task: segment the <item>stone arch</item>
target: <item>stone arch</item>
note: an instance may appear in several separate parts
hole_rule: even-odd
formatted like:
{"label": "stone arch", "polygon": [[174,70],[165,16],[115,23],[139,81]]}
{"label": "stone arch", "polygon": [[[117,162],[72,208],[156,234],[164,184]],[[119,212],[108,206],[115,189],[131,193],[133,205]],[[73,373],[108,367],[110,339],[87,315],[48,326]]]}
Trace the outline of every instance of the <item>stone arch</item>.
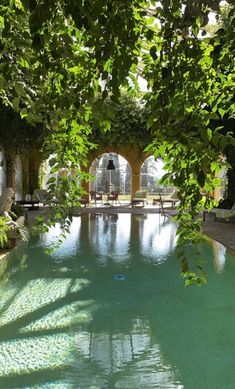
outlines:
{"label": "stone arch", "polygon": [[[131,149],[130,147],[116,146],[114,147],[106,145],[108,146],[106,147],[99,148],[89,154],[89,158],[88,165],[82,168],[85,172],[89,172],[92,163],[99,155],[113,153],[120,155],[127,160],[131,168],[131,198],[135,197],[135,193],[140,187],[140,170],[143,163],[146,158],[149,154],[145,153],[138,148],[134,146]],[[82,185],[87,192],[89,192],[89,183],[84,182]]]}
{"label": "stone arch", "polygon": [[[114,152],[110,153],[104,153],[100,155],[94,159],[90,166],[90,172],[96,177],[96,181],[90,181],[89,190],[95,190],[98,192],[103,192],[107,193],[112,191],[117,192],[121,195],[126,199],[126,195],[130,197],[131,189],[131,167],[128,161],[120,154]],[[107,170],[107,166],[109,159],[113,161],[116,170]]]}
{"label": "stone arch", "polygon": [[[133,198],[137,190],[140,189],[140,173],[141,167],[144,161],[150,154],[145,153],[137,147],[133,146],[132,147],[116,146],[115,147],[107,145],[106,147],[101,147],[95,150],[90,152],[88,158],[88,162],[86,166],[81,166],[81,170],[88,173],[90,169],[92,162],[100,155],[107,153],[114,153],[120,155],[127,160],[130,166],[131,170],[131,198]],[[37,150],[32,149],[27,151],[22,154],[22,162],[23,196],[27,193],[33,194],[34,189],[41,187],[41,183],[39,178],[40,174],[39,175],[40,166],[45,159],[42,154],[42,153]],[[89,186],[89,182],[81,182],[81,186],[87,191],[87,196],[88,198]]]}

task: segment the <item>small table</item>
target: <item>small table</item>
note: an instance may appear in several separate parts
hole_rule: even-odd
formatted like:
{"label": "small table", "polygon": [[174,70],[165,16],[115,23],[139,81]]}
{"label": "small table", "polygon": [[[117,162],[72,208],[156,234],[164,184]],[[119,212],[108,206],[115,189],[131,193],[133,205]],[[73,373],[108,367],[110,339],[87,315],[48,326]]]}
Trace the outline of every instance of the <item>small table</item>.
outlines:
{"label": "small table", "polygon": [[18,204],[25,208],[33,210],[38,210],[39,208],[39,201],[35,200],[20,200],[16,201],[16,204]]}

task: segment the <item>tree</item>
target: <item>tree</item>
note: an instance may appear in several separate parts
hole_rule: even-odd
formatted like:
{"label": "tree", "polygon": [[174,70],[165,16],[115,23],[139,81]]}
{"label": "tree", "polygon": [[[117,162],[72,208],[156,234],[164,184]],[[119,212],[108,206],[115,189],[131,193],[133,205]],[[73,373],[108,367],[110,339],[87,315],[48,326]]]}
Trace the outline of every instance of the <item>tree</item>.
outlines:
{"label": "tree", "polygon": [[[217,184],[215,173],[224,165],[220,157],[226,145],[234,141],[231,135],[219,127],[212,127],[211,122],[227,114],[234,117],[234,47],[235,9],[232,0],[228,17],[231,21],[225,31],[218,30],[214,36],[203,38],[204,28],[208,23],[210,10],[220,17],[220,0],[164,0],[157,2],[150,0],[131,1],[119,0],[85,1],[63,0],[4,0],[0,6],[0,43],[1,47],[0,68],[0,96],[3,102],[11,106],[30,122],[41,124],[48,134],[44,146],[47,151],[57,152],[57,159],[50,160],[54,170],[66,165],[69,169],[86,164],[86,156],[92,145],[90,137],[94,120],[99,120],[100,127],[109,129],[110,123],[104,111],[97,116],[93,99],[100,93],[103,101],[109,93],[113,101],[117,101],[121,85],[131,87],[137,86],[136,74],[140,73],[148,82],[149,91],[144,97],[149,112],[148,125],[154,138],[148,150],[166,161],[169,171],[165,178],[172,184],[179,187],[181,203],[178,218],[179,246],[197,244],[202,238],[200,221],[196,218],[203,206],[201,190],[212,191]],[[68,184],[64,178],[59,184],[62,203],[56,215],[66,220],[70,208],[81,191],[73,182]],[[205,279],[200,265],[190,263],[182,256],[182,273],[188,284],[193,283],[201,284]],[[51,190],[55,188],[55,182],[51,180]],[[80,173],[82,179],[88,178]]]}

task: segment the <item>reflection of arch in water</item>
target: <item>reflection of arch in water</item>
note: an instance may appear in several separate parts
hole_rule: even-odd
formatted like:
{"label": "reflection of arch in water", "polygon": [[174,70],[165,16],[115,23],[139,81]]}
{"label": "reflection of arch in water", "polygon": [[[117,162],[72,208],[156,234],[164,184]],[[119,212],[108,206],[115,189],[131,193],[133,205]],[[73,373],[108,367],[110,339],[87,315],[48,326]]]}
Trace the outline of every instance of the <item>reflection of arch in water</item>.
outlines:
{"label": "reflection of arch in water", "polygon": [[223,271],[226,261],[226,247],[217,241],[213,240],[211,240],[214,256],[214,263],[216,271],[219,273]]}
{"label": "reflection of arch in water", "polygon": [[[125,196],[130,195],[131,189],[131,168],[129,162],[125,158],[118,154],[114,153],[104,153],[96,158],[92,163],[90,168],[90,172],[96,177],[95,181],[90,181],[90,190],[95,190],[98,192],[102,192],[107,193],[111,191],[117,192]],[[107,170],[108,163],[109,159],[113,161],[116,170]]]}
{"label": "reflection of arch in water", "polygon": [[[149,258],[150,261],[157,262],[161,262],[165,260],[170,253],[174,250],[176,243],[176,234],[177,226],[170,219],[160,215],[161,214],[149,214],[147,219],[143,218],[139,225],[140,242],[141,242],[140,249],[145,258]],[[156,218],[158,218],[158,222],[156,224]]]}
{"label": "reflection of arch in water", "polygon": [[116,262],[125,262],[129,259],[128,255],[129,249],[130,235],[130,231],[131,215],[123,213],[124,214],[110,214],[104,213],[101,215],[97,215],[93,214],[89,215],[89,240],[91,245],[96,253],[97,259],[100,263],[106,264],[109,259],[111,259]]}
{"label": "reflection of arch in water", "polygon": [[[179,386],[175,384],[176,380],[174,373],[167,365],[161,353],[160,345],[153,342],[150,323],[142,318],[133,318],[131,327],[129,332],[125,333],[118,332],[114,334],[106,332],[89,332],[85,331],[77,334],[75,343],[74,360],[81,362],[81,355],[86,363],[86,369],[79,369],[79,382],[87,383],[87,376],[93,377],[95,371],[95,375],[99,380],[99,387],[111,387],[112,385],[108,379],[117,373],[115,387],[120,388],[133,388],[144,387],[148,388],[161,387],[165,387],[178,388]],[[74,368],[76,369],[74,374],[78,379],[78,369],[75,362]],[[151,368],[155,365],[156,369]]]}
{"label": "reflection of arch in water", "polygon": [[[69,258],[76,254],[80,247],[80,241],[81,221],[81,217],[74,217],[70,229],[69,234],[66,235],[66,239],[64,239],[58,249],[52,252],[51,256],[55,258],[59,261],[63,261],[64,259]],[[48,233],[41,234],[41,241],[45,246],[49,246],[53,244],[53,242],[57,241],[61,233],[61,228],[59,223],[55,227],[51,227]]]}

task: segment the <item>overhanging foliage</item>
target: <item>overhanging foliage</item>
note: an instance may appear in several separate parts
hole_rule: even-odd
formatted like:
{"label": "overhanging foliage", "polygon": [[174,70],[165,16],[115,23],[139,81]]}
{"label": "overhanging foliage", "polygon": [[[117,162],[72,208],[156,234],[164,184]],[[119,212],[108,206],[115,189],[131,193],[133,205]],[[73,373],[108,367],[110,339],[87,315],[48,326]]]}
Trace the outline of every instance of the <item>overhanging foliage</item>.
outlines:
{"label": "overhanging foliage", "polygon": [[[154,138],[148,149],[155,155],[161,154],[169,166],[168,180],[180,189],[181,203],[178,219],[179,244],[195,245],[201,240],[201,225],[194,220],[202,208],[201,189],[211,192],[216,184],[215,174],[223,165],[221,155],[226,145],[234,143],[232,136],[219,127],[215,128],[211,124],[227,115],[234,118],[234,89],[235,79],[234,64],[235,8],[231,0],[226,30],[219,29],[212,38],[205,35],[205,28],[209,20],[209,12],[214,11],[219,19],[221,12],[219,0],[191,1],[164,0],[160,1],[92,0],[75,1],[71,0],[3,0],[0,6],[0,96],[4,104],[10,105],[24,118],[33,123],[40,123],[47,132],[45,147],[48,152],[58,152],[52,169],[58,169],[62,164],[70,169],[86,164],[86,158],[91,146],[92,123],[98,119],[102,128],[109,128],[109,120],[103,115],[99,115],[93,104],[94,99],[99,93],[104,100],[109,93],[117,101],[121,85],[136,85],[136,74],[140,73],[148,83],[149,91],[144,97],[149,111],[148,126]],[[75,202],[77,192],[76,185],[62,180],[59,190],[63,201],[49,223],[54,223],[59,219],[67,220],[68,210]],[[182,257],[182,272],[188,284],[193,283],[200,284],[205,280],[200,266],[191,266]]]}

